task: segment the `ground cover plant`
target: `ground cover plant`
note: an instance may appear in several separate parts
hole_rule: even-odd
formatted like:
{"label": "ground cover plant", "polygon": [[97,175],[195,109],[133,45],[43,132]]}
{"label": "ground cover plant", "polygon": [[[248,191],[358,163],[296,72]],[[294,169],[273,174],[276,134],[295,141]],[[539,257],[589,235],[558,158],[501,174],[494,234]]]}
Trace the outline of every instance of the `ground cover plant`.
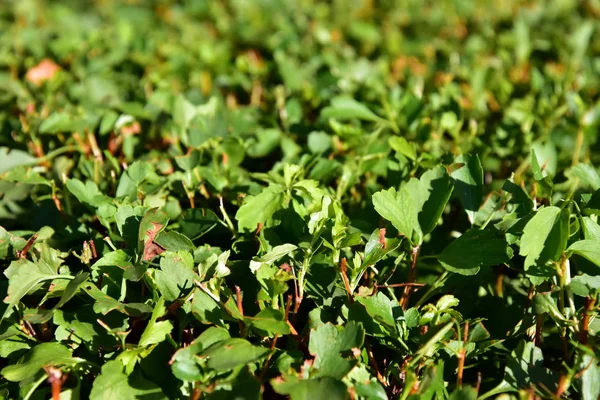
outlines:
{"label": "ground cover plant", "polygon": [[600,391],[598,292],[600,288],[600,150],[598,141],[600,121],[600,1],[368,0],[89,1],[5,0],[0,5],[0,293],[0,397],[8,399],[271,399],[473,399],[598,398]]}

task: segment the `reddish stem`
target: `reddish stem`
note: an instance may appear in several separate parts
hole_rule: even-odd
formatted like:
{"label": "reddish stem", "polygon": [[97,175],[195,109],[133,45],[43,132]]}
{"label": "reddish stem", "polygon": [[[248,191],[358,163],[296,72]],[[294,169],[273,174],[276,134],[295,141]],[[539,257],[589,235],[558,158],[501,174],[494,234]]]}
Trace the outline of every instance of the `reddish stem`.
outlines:
{"label": "reddish stem", "polygon": [[38,233],[35,233],[28,241],[22,250],[17,252],[17,257],[21,259],[27,258],[26,257],[28,252],[35,242],[38,236]]}
{"label": "reddish stem", "polygon": [[346,273],[347,271],[347,262],[346,258],[342,258],[340,268],[341,275],[347,292],[348,298],[350,303],[354,303],[352,292],[348,278]]}
{"label": "reddish stem", "polygon": [[462,387],[464,365],[466,354],[466,346],[468,342],[469,324],[466,320],[464,328],[464,336],[463,338],[464,344],[461,349],[458,358],[457,386]]}
{"label": "reddish stem", "polygon": [[[416,276],[416,270],[417,260],[421,247],[417,246],[412,249],[412,253],[411,264],[408,279],[408,283],[411,284],[415,282]],[[410,286],[405,286],[404,292],[400,301],[400,304],[403,310],[406,310],[409,302],[412,289]]]}
{"label": "reddish stem", "polygon": [[590,315],[597,299],[589,297],[585,297],[585,308],[583,314],[582,327],[580,337],[581,343],[585,345],[588,341],[589,331],[589,327]]}
{"label": "reddish stem", "polygon": [[[244,316],[244,312],[243,308],[241,291],[240,287],[236,285],[235,287],[236,295],[236,301],[238,310],[240,313],[243,318]],[[243,334],[245,326],[243,321],[239,321],[239,324],[240,334],[244,335]]]}

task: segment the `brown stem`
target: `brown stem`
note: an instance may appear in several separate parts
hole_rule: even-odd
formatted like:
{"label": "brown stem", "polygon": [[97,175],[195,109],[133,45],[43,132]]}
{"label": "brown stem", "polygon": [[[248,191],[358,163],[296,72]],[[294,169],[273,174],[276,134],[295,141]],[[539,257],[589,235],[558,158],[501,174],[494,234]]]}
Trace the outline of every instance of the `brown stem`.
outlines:
{"label": "brown stem", "polygon": [[17,257],[21,259],[27,258],[26,257],[28,252],[35,242],[38,236],[38,232],[32,235],[32,236],[27,242],[23,249],[22,250],[17,252]]}
{"label": "brown stem", "polygon": [[[243,318],[244,316],[244,312],[243,308],[241,291],[240,287],[236,285],[235,287],[236,295],[236,301],[238,310],[240,313]],[[244,331],[245,327],[245,326],[243,321],[239,321],[239,325],[240,333],[242,336]]]}
{"label": "brown stem", "polygon": [[89,241],[89,243],[92,253],[92,255],[94,259],[98,258],[97,252],[96,249],[94,240],[93,239]]}
{"label": "brown stem", "polygon": [[463,338],[464,344],[461,349],[458,356],[458,362],[457,383],[457,387],[462,387],[464,365],[466,354],[466,346],[468,342],[469,324],[466,320],[464,327],[464,336]]}
{"label": "brown stem", "polygon": [[595,303],[596,299],[589,296],[585,298],[585,308],[583,314],[582,327],[581,331],[580,336],[581,343],[585,345],[588,342],[589,328],[590,315]]}
{"label": "brown stem", "polygon": [[62,214],[64,213],[61,202],[57,195],[55,191],[53,189],[52,198],[52,199],[58,211]]}
{"label": "brown stem", "polygon": [[62,391],[62,387],[67,378],[67,375],[63,375],[62,371],[56,368],[48,366],[50,367],[43,367],[48,376],[48,381],[51,386],[52,400],[60,400],[60,394]]}
{"label": "brown stem", "polygon": [[380,285],[376,285],[377,288],[384,288],[403,287],[422,287],[426,286],[426,284],[420,283],[394,283],[396,284]]}
{"label": "brown stem", "polygon": [[75,141],[81,148],[83,152],[87,155],[89,155],[90,151],[90,148],[88,144],[84,142],[84,141],[81,136],[78,132],[74,132],[72,136]]}
{"label": "brown stem", "polygon": [[532,284],[531,283],[528,293],[527,300],[526,304],[525,309],[528,309],[531,304],[533,297],[535,293],[535,286]]}
{"label": "brown stem", "polygon": [[477,379],[475,389],[478,394],[479,392],[482,380],[482,373],[479,371],[477,374]]}
{"label": "brown stem", "polygon": [[192,192],[188,198],[190,203],[190,206],[193,210],[195,207],[195,202],[194,195]]}
{"label": "brown stem", "polygon": [[561,339],[563,356],[564,360],[568,360],[569,359],[568,348],[568,340],[566,336],[566,332],[564,330],[561,334]]}
{"label": "brown stem", "polygon": [[387,383],[385,379],[380,372],[371,347],[369,343],[365,340],[365,348],[366,348],[369,361],[369,363],[374,370],[375,370],[377,378],[381,384],[385,387],[387,386]]}
{"label": "brown stem", "polygon": [[[277,342],[279,335],[276,334],[271,344],[271,352],[268,356],[261,372],[260,379],[261,383],[263,381],[267,370]],[[287,296],[284,317],[284,319],[288,324],[293,332],[293,334],[297,335],[297,333],[293,327],[288,319],[292,301],[292,296],[291,294]]]}
{"label": "brown stem", "polygon": [[570,379],[563,373],[561,373],[559,380],[557,391],[555,395],[555,399],[560,399],[562,396],[566,391],[570,385]]}
{"label": "brown stem", "polygon": [[543,314],[536,314],[536,327],[534,343],[536,346],[540,347],[542,342],[542,334],[541,334],[543,326]]}
{"label": "brown stem", "polygon": [[290,293],[287,297],[285,309],[284,314],[284,318],[287,322],[289,319],[289,315],[291,307],[292,299],[293,297]]}
{"label": "brown stem", "polygon": [[499,297],[503,297],[503,284],[505,268],[502,264],[499,268],[498,273],[496,277],[495,287],[496,289],[496,295]]}
{"label": "brown stem", "polygon": [[385,236],[386,234],[386,230],[385,228],[381,228],[379,231],[379,242],[384,250],[386,247],[386,240]]}
{"label": "brown stem", "polygon": [[[416,268],[418,256],[421,248],[417,246],[412,249],[412,256],[410,269],[408,279],[408,283],[414,283],[416,276]],[[410,286],[406,286],[403,293],[401,300],[399,302],[403,310],[406,310],[410,297],[412,289]]]}
{"label": "brown stem", "polygon": [[199,400],[202,394],[202,393],[201,389],[197,386],[194,386],[193,392],[190,395],[190,400]]}
{"label": "brown stem", "polygon": [[348,298],[350,303],[354,303],[352,291],[350,285],[346,272],[347,272],[347,262],[346,258],[342,258],[340,267],[340,271],[347,293]]}

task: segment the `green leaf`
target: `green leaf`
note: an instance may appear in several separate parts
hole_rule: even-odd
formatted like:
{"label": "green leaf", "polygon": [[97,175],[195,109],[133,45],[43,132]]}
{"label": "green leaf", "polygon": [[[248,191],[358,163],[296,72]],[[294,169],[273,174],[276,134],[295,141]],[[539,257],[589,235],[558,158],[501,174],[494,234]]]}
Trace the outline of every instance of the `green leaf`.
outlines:
{"label": "green leaf", "polygon": [[398,192],[393,188],[375,193],[372,198],[375,209],[381,216],[390,221],[395,228],[409,239],[414,245],[420,245],[423,240],[423,236],[433,231],[438,222],[451,195],[453,188],[453,184],[444,167],[439,166],[425,172],[419,181],[414,178],[407,182]]}
{"label": "green leaf", "polygon": [[309,348],[310,353],[316,358],[312,367],[318,371],[313,375],[317,377],[326,376],[338,379],[343,378],[359,362],[353,357],[352,349],[362,347],[364,340],[365,332],[361,324],[351,321],[340,329],[330,323],[323,324],[311,331],[310,335]]}
{"label": "green leaf", "polygon": [[196,149],[192,149],[185,155],[175,157],[175,162],[182,170],[187,171],[192,171],[195,167],[199,165],[201,156],[200,152]]}
{"label": "green leaf", "polygon": [[396,334],[395,323],[394,310],[401,311],[397,304],[395,304],[386,296],[382,292],[378,292],[376,295],[365,297],[357,297],[357,301],[363,305],[368,313],[376,322],[385,326],[387,330],[393,334]]}
{"label": "green leaf", "polygon": [[321,131],[315,131],[308,134],[307,145],[312,154],[321,154],[325,152],[331,148],[332,144],[332,137],[326,133]]}
{"label": "green leaf", "polygon": [[173,118],[174,122],[180,126],[184,130],[188,128],[191,122],[197,114],[198,112],[197,108],[191,103],[182,95],[178,95],[175,99],[173,106]]}
{"label": "green leaf", "polygon": [[67,189],[81,202],[89,205],[95,207],[99,206],[100,204],[108,199],[108,197],[103,195],[100,191],[97,185],[93,182],[88,180],[84,183],[77,179],[69,179],[66,184]]}
{"label": "green leaf", "polygon": [[90,396],[90,400],[107,400],[114,399],[131,400],[142,399],[152,400],[165,399],[167,398],[159,387],[152,382],[140,377],[135,379],[124,372],[124,367],[120,360],[112,360],[103,365],[100,375],[94,380]]}
{"label": "green leaf", "polygon": [[504,380],[514,389],[524,389],[533,384],[537,386],[542,384],[554,393],[556,390],[558,379],[557,373],[547,369],[544,365],[543,354],[540,348],[536,347],[532,342],[521,340],[515,349],[513,350],[505,368],[505,375]]}
{"label": "green leaf", "polygon": [[13,382],[19,382],[27,380],[33,380],[37,374],[41,371],[44,366],[52,366],[71,365],[78,362],[72,358],[70,350],[61,344],[49,342],[47,343],[42,343],[34,347],[30,350],[15,364],[4,367],[1,372],[2,376],[7,380]]}
{"label": "green leaf", "polygon": [[521,240],[520,255],[526,256],[525,263],[525,269],[529,277],[542,278],[547,278],[553,275],[554,269],[545,268],[545,264],[549,261],[557,261],[566,247],[568,236],[568,211],[554,206],[539,209],[534,216],[525,226]]}
{"label": "green leaf", "polygon": [[180,349],[174,354],[172,358],[173,362],[172,366],[172,370],[175,376],[179,379],[185,381],[193,382],[201,380],[203,376],[201,366],[202,360],[196,356],[204,349],[216,343],[229,339],[230,336],[226,329],[215,327],[211,327],[206,330],[188,346]]}
{"label": "green leaf", "polygon": [[396,151],[400,153],[411,160],[416,160],[417,156],[416,150],[417,151],[415,143],[410,143],[403,137],[393,136],[388,140],[391,147]]}
{"label": "green leaf", "polygon": [[584,187],[588,187],[594,190],[600,190],[600,176],[596,170],[592,166],[587,164],[580,163],[570,169],[573,175],[578,178]]}
{"label": "green leaf", "polygon": [[[155,271],[155,281],[160,292],[167,301],[174,301],[182,296],[188,291],[192,289],[196,280],[200,280],[198,276],[190,265],[182,259],[185,255],[181,254],[181,258],[174,255],[170,255],[160,259],[160,270]],[[193,260],[190,260],[193,264]]]}
{"label": "green leaf", "polygon": [[600,289],[600,276],[591,276],[586,274],[582,274],[572,278],[570,286],[574,294],[582,297],[591,296],[595,295]]}
{"label": "green leaf", "polygon": [[288,381],[284,381],[280,379],[273,379],[271,383],[276,392],[283,395],[289,395],[290,400],[312,400],[321,398],[326,392],[328,400],[349,400],[350,396],[344,383],[338,380],[328,377],[321,377],[323,378],[301,380],[295,379]]}
{"label": "green leaf", "polygon": [[471,387],[466,387],[460,388],[456,390],[450,395],[449,400],[476,400],[478,396],[477,392],[478,391]]}
{"label": "green leaf", "polygon": [[[425,172],[420,179],[423,204],[419,211],[418,219],[422,233],[425,235],[433,231],[439,220],[453,191],[454,185],[447,173],[446,169],[442,166],[438,166]],[[414,192],[412,195],[417,196]]]}
{"label": "green leaf", "polygon": [[21,150],[8,148],[9,147],[0,147],[0,160],[3,160],[0,164],[0,174],[4,173],[20,166],[24,166],[29,165],[36,161],[36,158],[30,155],[26,152]]}
{"label": "green leaf", "polygon": [[116,250],[106,254],[93,264],[91,268],[93,270],[99,270],[103,267],[110,266],[115,266],[123,270],[126,278],[134,277],[139,274],[133,262],[133,256],[123,250]]}
{"label": "green leaf", "polygon": [[412,237],[413,230],[418,229],[418,216],[417,218],[418,208],[417,201],[411,192],[408,184],[401,188],[398,193],[393,187],[388,190],[383,190],[373,194],[372,199],[374,208],[382,217],[391,222],[394,227],[410,241]]}
{"label": "green leaf", "polygon": [[265,225],[267,221],[277,210],[281,209],[284,196],[284,194],[281,188],[277,186],[269,186],[258,195],[253,197],[246,201],[244,203],[237,212],[235,216],[238,222],[239,229],[252,231],[257,229],[259,223]]}
{"label": "green leaf", "polygon": [[532,165],[535,179],[539,181],[543,180],[543,178],[556,176],[557,166],[557,160],[558,158],[556,148],[552,141],[546,141],[545,143],[537,142],[532,146],[532,162],[538,166]]}
{"label": "green leaf", "polygon": [[464,166],[452,172],[451,175],[453,179],[456,192],[467,214],[472,225],[475,221],[475,217],[480,207],[483,194],[483,170],[478,155],[464,155],[456,158],[455,163],[464,163]]}
{"label": "green leaf", "polygon": [[55,279],[71,279],[72,277],[68,275],[62,275],[58,273],[58,264],[54,264],[46,262],[42,259],[35,263],[25,259],[21,259],[11,263],[4,273],[9,278],[8,295],[3,301],[9,305],[4,312],[0,321],[4,319],[18,302],[27,294],[39,287],[41,283]]}
{"label": "green leaf", "polygon": [[383,119],[374,113],[366,106],[351,98],[345,97],[337,97],[332,100],[330,106],[324,108],[321,113],[321,118],[327,119],[332,118],[340,120],[360,119],[370,121],[380,121]]}
{"label": "green leaf", "polygon": [[52,183],[47,179],[41,176],[40,173],[36,172],[33,168],[29,168],[25,166],[19,166],[13,169],[12,169],[5,174],[2,179],[9,182],[18,182],[22,184],[39,185],[44,185],[52,187]]}
{"label": "green leaf", "polygon": [[189,209],[184,211],[179,222],[181,227],[181,233],[189,238],[195,239],[210,231],[221,224],[220,220],[214,212],[209,209]]}
{"label": "green leaf", "polygon": [[233,338],[218,342],[208,348],[199,355],[206,358],[208,367],[218,372],[222,372],[230,370],[236,367],[254,362],[265,356],[269,351],[267,348],[255,346],[246,340],[238,338]]}
{"label": "green leaf", "polygon": [[222,318],[223,316],[218,303],[210,296],[200,289],[196,289],[194,292],[191,308],[193,315],[201,322],[205,324],[217,324],[222,325]]}
{"label": "green leaf", "polygon": [[249,146],[247,150],[247,154],[251,157],[256,158],[260,158],[265,157],[269,154],[279,146],[281,140],[282,134],[280,130],[271,128],[272,129],[267,129],[259,130],[256,134],[258,141],[253,143]]}
{"label": "green leaf", "polygon": [[574,243],[567,249],[567,252],[579,255],[585,258],[596,265],[600,267],[600,240],[596,239],[591,240],[581,240]]}
{"label": "green leaf", "polygon": [[32,323],[43,323],[49,321],[52,317],[54,311],[59,309],[71,299],[77,292],[82,284],[87,281],[90,274],[86,272],[81,272],[71,279],[67,284],[64,290],[58,303],[53,307],[49,310],[37,310],[41,312],[39,312],[36,318],[28,318],[28,321]]}
{"label": "green leaf", "polygon": [[251,261],[249,266],[252,271],[255,272],[260,268],[262,264],[272,265],[275,262],[297,249],[297,245],[289,244],[282,244],[284,245],[275,246],[272,250],[260,257],[256,257]]}
{"label": "green leaf", "polygon": [[267,333],[270,338],[275,334],[280,335],[286,335],[290,333],[290,328],[284,318],[284,314],[280,310],[268,309],[264,309],[253,317],[248,317],[244,318],[244,321],[259,330]]}
{"label": "green leaf", "polygon": [[164,303],[165,301],[163,296],[157,302],[152,313],[151,317],[139,341],[139,346],[144,347],[159,343],[165,340],[165,337],[171,333],[173,326],[170,321],[157,321],[157,319],[165,314],[166,310]]}
{"label": "green leaf", "polygon": [[464,275],[473,275],[479,272],[480,268],[486,266],[498,265],[509,262],[510,249],[507,242],[496,233],[489,230],[478,230],[474,229],[466,232],[454,241],[443,250],[439,257],[439,261],[447,270]]}
{"label": "green leaf", "polygon": [[152,312],[152,307],[143,303],[128,303],[126,304],[118,301],[112,297],[99,290],[96,286],[89,284],[84,286],[85,291],[96,301],[93,307],[94,312],[105,315],[114,310],[127,315],[135,317],[138,317]]}
{"label": "green leaf", "polygon": [[591,354],[584,354],[578,368],[582,373],[579,382],[581,390],[581,398],[584,400],[597,400],[600,395],[600,369],[599,360]]}
{"label": "green leaf", "polygon": [[54,134],[62,132],[67,132],[78,131],[80,123],[67,112],[54,112],[47,117],[41,124],[39,128],[39,132],[43,134]]}
{"label": "green leaf", "polygon": [[166,232],[162,232],[155,237],[155,242],[166,250],[174,252],[181,251],[193,251],[195,247],[191,240],[186,236],[175,231],[170,231]]}
{"label": "green leaf", "polygon": [[600,240],[600,226],[589,217],[582,217],[581,220],[581,224],[585,239],[590,240]]}
{"label": "green leaf", "polygon": [[388,253],[392,252],[398,248],[402,241],[401,239],[385,239],[385,248],[380,241],[380,230],[378,229],[372,233],[367,242],[365,246],[363,265],[368,266],[373,265],[384,258]]}
{"label": "green leaf", "polygon": [[512,194],[511,202],[517,205],[516,213],[520,218],[531,213],[533,210],[533,202],[524,190],[524,189],[517,185],[511,180],[506,180],[502,188],[502,190],[511,194]]}

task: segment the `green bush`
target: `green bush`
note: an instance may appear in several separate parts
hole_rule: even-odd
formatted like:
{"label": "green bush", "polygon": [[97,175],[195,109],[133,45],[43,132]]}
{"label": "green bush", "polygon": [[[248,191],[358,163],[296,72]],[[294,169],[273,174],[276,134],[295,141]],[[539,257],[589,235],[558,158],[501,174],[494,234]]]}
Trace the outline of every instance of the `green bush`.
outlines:
{"label": "green bush", "polygon": [[600,187],[598,139],[600,124],[600,1],[368,0],[127,0],[4,0],[0,5],[0,279],[0,397],[8,399],[271,399],[373,399],[598,398],[600,391],[597,296],[600,289]]}

